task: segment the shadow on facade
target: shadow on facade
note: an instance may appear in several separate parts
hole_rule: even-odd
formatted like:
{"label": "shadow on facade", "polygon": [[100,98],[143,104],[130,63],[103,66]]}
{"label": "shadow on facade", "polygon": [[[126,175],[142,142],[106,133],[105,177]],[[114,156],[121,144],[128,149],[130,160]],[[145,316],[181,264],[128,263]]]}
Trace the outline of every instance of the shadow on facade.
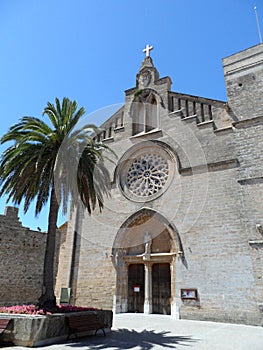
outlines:
{"label": "shadow on facade", "polygon": [[76,343],[72,343],[67,345],[67,347],[86,348],[93,350],[109,349],[120,349],[118,350],[133,349],[147,350],[154,349],[157,345],[165,348],[176,349],[178,345],[183,345],[187,347],[191,346],[191,343],[194,343],[198,341],[198,339],[194,339],[190,336],[180,336],[168,335],[172,333],[168,331],[155,332],[154,330],[144,330],[140,332],[123,328],[123,329],[114,330],[110,334],[105,337],[101,337],[99,336],[86,338]]}

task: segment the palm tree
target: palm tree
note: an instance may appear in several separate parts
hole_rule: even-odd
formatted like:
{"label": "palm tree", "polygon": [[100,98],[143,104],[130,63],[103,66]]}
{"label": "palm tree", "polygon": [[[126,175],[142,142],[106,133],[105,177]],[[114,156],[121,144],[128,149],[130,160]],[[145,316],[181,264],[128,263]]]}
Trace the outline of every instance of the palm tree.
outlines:
{"label": "palm tree", "polygon": [[[103,197],[108,193],[109,185],[109,174],[103,163],[104,155],[104,150],[110,150],[107,146],[101,143],[95,142],[90,131],[96,128],[92,125],[85,125],[75,131],[81,118],[85,113],[84,107],[78,109],[77,102],[64,98],[61,105],[59,99],[55,99],[55,104],[47,103],[42,115],[47,115],[50,121],[49,125],[40,119],[32,117],[24,117],[5,134],[0,140],[1,144],[12,141],[12,143],[2,155],[0,167],[0,181],[1,185],[0,196],[8,194],[7,201],[11,200],[16,205],[23,203],[24,213],[35,199],[35,214],[38,215],[44,206],[49,202],[48,228],[44,263],[42,295],[40,296],[38,306],[48,310],[56,307],[56,301],[54,291],[54,279],[53,275],[57,219],[60,205],[62,205],[65,213],[69,197],[73,205],[77,205],[79,196],[83,205],[90,213],[98,203],[99,208],[103,208]],[[75,177],[69,176],[72,172],[65,171],[71,164],[71,170],[75,171]]]}

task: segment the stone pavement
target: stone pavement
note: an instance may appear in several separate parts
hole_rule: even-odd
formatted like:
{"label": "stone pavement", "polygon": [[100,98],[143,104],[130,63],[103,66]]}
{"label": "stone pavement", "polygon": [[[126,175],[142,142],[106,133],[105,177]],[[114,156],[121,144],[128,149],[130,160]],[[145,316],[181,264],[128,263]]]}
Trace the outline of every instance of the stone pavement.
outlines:
{"label": "stone pavement", "polygon": [[[105,337],[99,335],[66,342],[65,343],[41,347],[40,350],[100,350],[104,349],[111,350],[127,350],[125,349],[144,350],[171,349],[182,350],[192,349],[195,350],[263,350],[263,328],[250,326],[199,321],[181,320],[175,320],[169,316],[159,315],[127,314],[114,315],[114,322],[112,332]],[[22,350],[29,349],[24,347],[15,346],[2,349],[11,349]]]}

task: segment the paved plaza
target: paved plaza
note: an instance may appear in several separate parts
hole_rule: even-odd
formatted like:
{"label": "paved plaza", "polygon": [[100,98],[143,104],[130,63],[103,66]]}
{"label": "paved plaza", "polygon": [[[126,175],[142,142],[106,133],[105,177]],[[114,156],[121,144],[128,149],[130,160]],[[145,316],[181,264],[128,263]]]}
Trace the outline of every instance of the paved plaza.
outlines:
{"label": "paved plaza", "polygon": [[[185,320],[175,320],[169,316],[159,315],[127,314],[114,315],[114,322],[112,332],[105,337],[99,335],[66,342],[65,343],[41,347],[40,350],[100,350],[104,349],[113,350],[123,350],[127,349],[142,350],[172,349],[183,350],[191,349],[196,350],[263,350],[263,328],[250,326],[209,322],[204,322]],[[29,348],[17,346],[5,348],[8,349],[24,350]]]}

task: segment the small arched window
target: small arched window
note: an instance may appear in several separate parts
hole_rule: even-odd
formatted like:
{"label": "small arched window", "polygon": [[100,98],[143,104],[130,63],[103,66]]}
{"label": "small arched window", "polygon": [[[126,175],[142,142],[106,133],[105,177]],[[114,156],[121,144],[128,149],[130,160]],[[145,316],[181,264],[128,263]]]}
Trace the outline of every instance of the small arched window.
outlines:
{"label": "small arched window", "polygon": [[148,132],[152,130],[157,128],[158,124],[157,126],[157,103],[156,99],[154,95],[151,95],[148,100],[147,98],[146,107],[147,110],[146,115],[146,130],[144,131]]}
{"label": "small arched window", "polygon": [[145,111],[145,107],[144,103],[142,99],[137,99],[137,101],[134,101],[132,107],[133,128],[133,135],[135,135],[143,132],[144,130],[144,125]]}
{"label": "small arched window", "polygon": [[146,133],[150,131],[158,128],[158,104],[155,96],[152,93],[145,96],[141,96],[135,99],[132,106],[133,133],[135,135],[142,133]]}

